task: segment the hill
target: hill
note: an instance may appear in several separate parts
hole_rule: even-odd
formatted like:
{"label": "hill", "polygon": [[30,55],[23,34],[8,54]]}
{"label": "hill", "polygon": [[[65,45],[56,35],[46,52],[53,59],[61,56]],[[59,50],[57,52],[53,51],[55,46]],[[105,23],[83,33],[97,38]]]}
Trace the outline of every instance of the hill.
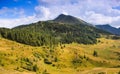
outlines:
{"label": "hill", "polygon": [[116,28],[109,25],[110,24],[107,24],[103,25],[96,25],[97,28],[107,31],[115,35],[120,35],[120,28]]}
{"label": "hill", "polygon": [[[2,38],[0,38],[0,74],[40,74],[80,74],[85,74],[92,73],[90,74],[97,73],[103,73],[114,74],[119,72],[120,70],[120,54],[120,44],[119,40],[114,40],[102,38],[99,39],[100,42],[96,44],[92,45],[86,45],[74,43],[70,44],[59,44],[55,49],[51,49],[47,47],[44,46],[40,47],[35,47],[18,43],[13,41]],[[97,56],[93,55],[95,51],[96,53],[97,51]]]}
{"label": "hill", "polygon": [[[56,46],[60,43],[68,43],[68,44],[73,42],[81,44],[93,44],[97,43],[97,37],[98,39],[101,35],[102,34],[109,35],[111,34],[107,32],[96,28],[92,26],[89,26],[86,22],[73,25],[73,24],[61,23],[52,21],[39,21],[39,22],[26,25],[22,25],[11,29],[1,28],[0,31],[1,36],[8,39],[29,45],[36,46],[49,46],[50,48],[54,48]],[[60,18],[65,20],[63,21],[66,22],[64,21],[68,22],[67,21],[68,17],[72,17],[68,19],[73,21],[74,24],[75,22],[74,20],[78,20],[77,19],[71,16],[60,15],[59,17],[61,16],[65,16]],[[65,19],[66,17],[67,19]]]}

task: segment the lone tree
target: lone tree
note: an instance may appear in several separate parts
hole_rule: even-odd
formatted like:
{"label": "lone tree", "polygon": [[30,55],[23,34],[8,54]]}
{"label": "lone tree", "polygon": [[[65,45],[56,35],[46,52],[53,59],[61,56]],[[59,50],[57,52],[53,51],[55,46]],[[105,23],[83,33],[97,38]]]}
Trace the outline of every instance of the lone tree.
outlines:
{"label": "lone tree", "polygon": [[93,55],[93,56],[97,57],[98,55],[97,51],[94,50]]}
{"label": "lone tree", "polygon": [[35,64],[33,67],[33,71],[36,72],[38,70],[38,66]]}

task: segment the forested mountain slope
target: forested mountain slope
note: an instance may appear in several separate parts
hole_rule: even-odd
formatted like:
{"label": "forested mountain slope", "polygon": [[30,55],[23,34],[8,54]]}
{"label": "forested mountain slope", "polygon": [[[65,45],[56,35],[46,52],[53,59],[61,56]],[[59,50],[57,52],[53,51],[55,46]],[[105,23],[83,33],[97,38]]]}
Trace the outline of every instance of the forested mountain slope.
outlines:
{"label": "forested mountain slope", "polygon": [[110,24],[107,24],[103,25],[96,25],[97,28],[107,31],[115,35],[120,35],[120,28],[116,28],[109,25]]}
{"label": "forested mountain slope", "polygon": [[[1,28],[0,31],[1,36],[8,39],[22,43],[34,46],[40,46],[47,45],[51,47],[53,47],[57,45],[59,43],[71,43],[73,42],[85,44],[93,44],[97,43],[97,39],[95,39],[100,37],[100,34],[111,34],[105,31],[100,30],[94,27],[87,24],[87,23],[71,24],[62,23],[51,21],[39,21],[39,22],[26,25],[22,25],[14,28],[12,29]],[[76,18],[71,18],[72,21],[76,20]],[[66,17],[63,17],[64,21],[68,21],[64,19]],[[67,15],[66,18],[68,17]]]}

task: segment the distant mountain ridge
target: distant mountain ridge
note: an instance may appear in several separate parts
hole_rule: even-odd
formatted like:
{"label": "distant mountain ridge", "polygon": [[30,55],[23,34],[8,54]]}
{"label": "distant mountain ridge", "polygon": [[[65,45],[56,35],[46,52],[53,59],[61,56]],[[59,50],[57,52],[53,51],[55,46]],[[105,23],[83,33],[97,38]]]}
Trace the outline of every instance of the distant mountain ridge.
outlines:
{"label": "distant mountain ridge", "polygon": [[109,24],[106,24],[102,25],[96,25],[97,28],[107,31],[115,35],[120,35],[120,28],[116,28],[109,25]]}

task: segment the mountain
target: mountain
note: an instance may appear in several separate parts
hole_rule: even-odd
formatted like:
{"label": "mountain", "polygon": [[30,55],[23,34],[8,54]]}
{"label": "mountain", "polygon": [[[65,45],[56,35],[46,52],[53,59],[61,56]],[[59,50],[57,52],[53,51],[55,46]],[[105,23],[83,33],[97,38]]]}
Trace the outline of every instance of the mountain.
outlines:
{"label": "mountain", "polygon": [[107,24],[103,25],[96,25],[97,28],[107,31],[115,35],[120,35],[120,28],[116,28],[109,25],[110,24]]}
{"label": "mountain", "polygon": [[[11,40],[21,43],[28,44],[26,45],[39,46],[49,46],[51,48],[55,48],[53,47],[57,45],[57,44],[62,43],[68,44],[73,42],[83,44],[93,44],[97,43],[97,38],[101,37],[100,36],[100,34],[111,34],[107,32],[102,30],[98,29],[95,27],[88,25],[86,22],[82,21],[78,21],[80,20],[72,16],[68,15],[68,16],[61,14],[61,15],[57,17],[62,19],[60,20],[64,20],[63,23],[62,23],[55,21],[39,21],[39,22],[26,25],[23,25],[15,27],[11,29],[7,29],[3,28],[0,29],[0,35],[5,38]],[[64,22],[72,21],[70,20],[75,20],[73,21],[68,23],[73,23],[76,25],[65,23]],[[80,22],[79,24],[77,23]]]}
{"label": "mountain", "polygon": [[52,21],[61,23],[72,24],[80,24],[91,25],[92,27],[92,25],[76,17],[70,15],[60,14],[60,15]]}

